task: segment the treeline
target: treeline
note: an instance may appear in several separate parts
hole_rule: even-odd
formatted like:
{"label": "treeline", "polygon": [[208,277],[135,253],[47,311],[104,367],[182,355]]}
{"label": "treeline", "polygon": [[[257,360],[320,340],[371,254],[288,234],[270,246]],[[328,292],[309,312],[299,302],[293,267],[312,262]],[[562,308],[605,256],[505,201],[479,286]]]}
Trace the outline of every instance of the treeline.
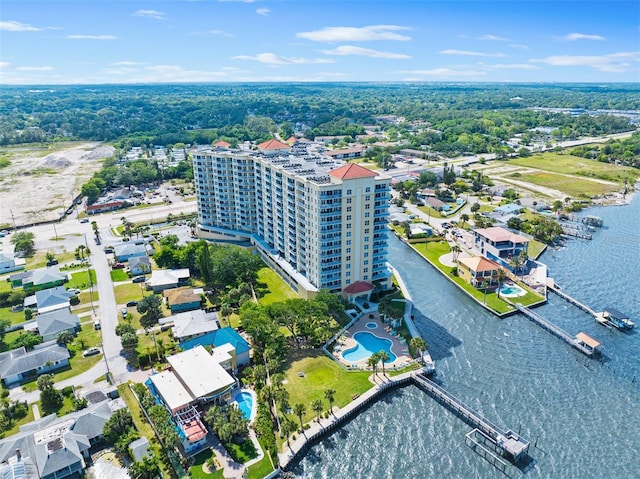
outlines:
{"label": "treeline", "polygon": [[[152,85],[138,86],[56,86],[36,90],[31,87],[7,86],[0,88],[0,145],[63,140],[91,140],[112,141],[124,138],[144,138],[153,144],[164,145],[179,143],[206,144],[224,137],[241,141],[259,141],[269,138],[285,123],[311,135],[354,136],[363,133],[362,125],[381,123],[375,118],[380,115],[399,115],[409,121],[418,120],[427,122],[440,134],[421,143],[448,150],[489,151],[489,147],[513,133],[537,126],[571,127],[571,132],[595,134],[608,133],[630,128],[625,119],[603,120],[586,116],[575,118],[568,115],[527,111],[534,106],[597,109],[640,109],[640,88],[636,85],[609,85],[605,88],[594,85],[406,84],[353,84]],[[292,131],[288,126],[283,133]]]}
{"label": "treeline", "polygon": [[574,148],[570,150],[571,154],[577,156],[590,159],[594,159],[601,162],[612,163],[638,168],[640,168],[640,132],[636,132],[629,138],[617,140],[611,140],[601,145],[595,144],[585,145]]}

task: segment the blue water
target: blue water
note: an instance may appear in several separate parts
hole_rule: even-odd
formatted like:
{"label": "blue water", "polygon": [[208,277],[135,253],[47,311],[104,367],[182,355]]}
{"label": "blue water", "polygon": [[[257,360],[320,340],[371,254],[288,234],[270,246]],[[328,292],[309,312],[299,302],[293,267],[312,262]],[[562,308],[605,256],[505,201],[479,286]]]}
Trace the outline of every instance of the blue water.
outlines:
{"label": "blue water", "polygon": [[[638,478],[640,432],[640,327],[629,334],[599,326],[592,317],[554,295],[536,311],[573,334],[583,331],[603,342],[605,362],[590,360],[519,314],[500,320],[466,297],[404,244],[392,236],[389,247],[389,260],[404,278],[414,299],[416,327],[427,342],[437,368],[436,380],[449,391],[501,427],[512,428],[530,441],[533,467],[525,474],[510,466],[509,477],[526,479],[570,478]],[[502,478],[506,477],[464,445],[464,436],[471,428],[420,390],[411,386],[389,393],[343,427],[312,448],[294,472],[298,478]],[[564,291],[598,310],[610,305],[628,314],[631,320],[640,325],[640,193],[629,206],[591,208],[584,213],[603,217],[606,227],[596,230],[592,241],[570,240],[564,248],[546,251],[540,259],[549,266],[550,274]]]}
{"label": "blue water", "polygon": [[246,419],[250,420],[253,408],[253,398],[251,394],[247,392],[239,392],[234,398],[236,402],[238,407],[245,417]]}
{"label": "blue water", "polygon": [[383,350],[387,352],[389,359],[384,363],[392,363],[396,358],[395,354],[392,353],[391,349],[392,343],[390,340],[377,337],[371,333],[365,332],[357,332],[353,337],[357,344],[356,346],[343,352],[342,356],[347,361],[354,362],[369,358],[373,354]]}

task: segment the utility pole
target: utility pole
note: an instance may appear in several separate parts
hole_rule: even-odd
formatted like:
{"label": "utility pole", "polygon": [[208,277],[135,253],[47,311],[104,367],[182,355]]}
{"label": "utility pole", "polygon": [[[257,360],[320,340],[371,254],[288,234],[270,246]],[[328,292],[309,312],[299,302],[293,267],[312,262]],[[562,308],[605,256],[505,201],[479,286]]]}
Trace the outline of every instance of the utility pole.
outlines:
{"label": "utility pole", "polygon": [[[90,262],[87,262],[87,271],[89,284],[90,294],[91,307],[94,315],[95,315],[95,310],[93,298],[93,284],[90,267]],[[84,233],[85,244],[87,252],[89,251],[88,243],[86,233]]]}
{"label": "utility pole", "polygon": [[13,224],[14,232],[17,230],[16,227],[15,219],[12,209],[10,209],[10,211],[12,219]]}

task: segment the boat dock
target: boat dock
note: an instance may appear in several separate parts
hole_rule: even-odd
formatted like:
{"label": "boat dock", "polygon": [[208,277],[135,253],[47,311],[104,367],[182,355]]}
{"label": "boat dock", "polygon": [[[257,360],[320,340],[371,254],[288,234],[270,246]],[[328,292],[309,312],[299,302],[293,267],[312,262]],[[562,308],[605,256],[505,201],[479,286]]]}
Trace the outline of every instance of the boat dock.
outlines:
{"label": "boat dock", "polygon": [[519,304],[515,304],[515,307],[532,321],[562,340],[584,354],[589,357],[593,357],[599,353],[600,343],[584,333],[580,333],[574,337],[572,336],[561,328],[551,323],[541,316],[527,308]]}
{"label": "boat dock", "polygon": [[556,294],[570,303],[576,306],[582,310],[594,316],[594,318],[597,314],[593,309],[577,300],[558,288],[552,281],[547,284],[547,288]]}
{"label": "boat dock", "polygon": [[465,443],[504,472],[505,463],[485,446],[489,445],[493,450],[511,462],[516,463],[528,456],[529,442],[511,430],[503,430],[466,405],[461,401],[441,387],[420,373],[416,373],[413,377],[415,385],[431,396],[437,401],[444,405],[475,429],[465,436]]}

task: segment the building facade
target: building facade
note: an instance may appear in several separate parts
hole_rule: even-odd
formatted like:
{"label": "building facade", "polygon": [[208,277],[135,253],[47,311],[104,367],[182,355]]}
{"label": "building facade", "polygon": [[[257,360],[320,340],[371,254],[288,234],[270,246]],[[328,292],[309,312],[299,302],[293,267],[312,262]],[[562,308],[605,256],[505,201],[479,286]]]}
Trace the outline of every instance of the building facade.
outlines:
{"label": "building facade", "polygon": [[355,164],[348,164],[310,151],[308,144],[296,144],[291,148],[273,140],[259,146],[259,151],[216,148],[194,152],[194,170],[198,210],[198,233],[200,237],[217,241],[253,244],[268,264],[303,297],[311,297],[321,287],[337,292],[356,281],[369,281],[386,290],[392,276],[386,264],[388,232],[387,225],[390,194],[390,179]]}

